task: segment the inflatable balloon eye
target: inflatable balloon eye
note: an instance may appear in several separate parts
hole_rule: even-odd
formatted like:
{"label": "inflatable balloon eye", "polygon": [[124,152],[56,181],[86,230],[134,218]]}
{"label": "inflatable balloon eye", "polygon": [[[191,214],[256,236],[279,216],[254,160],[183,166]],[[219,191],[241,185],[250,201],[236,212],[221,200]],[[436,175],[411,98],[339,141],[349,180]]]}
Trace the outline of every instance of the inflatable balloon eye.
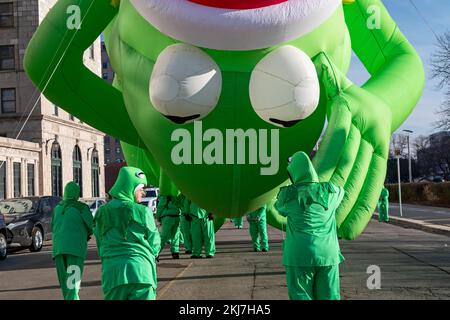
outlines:
{"label": "inflatable balloon eye", "polygon": [[249,92],[252,105],[256,113],[265,121],[280,127],[291,127],[312,114],[318,106],[320,95],[320,87],[316,71],[313,63],[306,53],[295,47],[291,46],[284,46],[272,52],[262,59],[257,65],[251,75]]}
{"label": "inflatable balloon eye", "polygon": [[154,107],[163,115],[172,121],[178,124],[188,123],[205,117],[214,109],[218,102],[220,97],[222,85],[222,77],[221,72],[217,64],[203,51],[193,46],[185,44],[176,44],[166,48],[159,56],[154,67],[149,86],[149,96]]}

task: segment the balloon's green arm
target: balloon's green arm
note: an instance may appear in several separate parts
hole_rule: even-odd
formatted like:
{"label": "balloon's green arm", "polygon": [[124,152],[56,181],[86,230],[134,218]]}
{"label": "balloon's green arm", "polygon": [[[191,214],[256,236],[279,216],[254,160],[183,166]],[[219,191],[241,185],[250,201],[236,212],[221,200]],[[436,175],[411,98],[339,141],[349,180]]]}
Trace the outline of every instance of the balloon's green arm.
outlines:
{"label": "balloon's green arm", "polygon": [[371,74],[371,78],[361,87],[382,99],[383,99],[392,111],[391,131],[395,132],[411,113],[422,95],[425,81],[425,76],[422,62],[416,51],[402,33],[384,6],[381,0],[357,0],[352,5],[344,5],[345,20],[351,36],[352,48],[367,70]]}
{"label": "balloon's green arm", "polygon": [[[121,92],[107,83],[83,65],[83,53],[97,39],[119,10],[111,4],[111,0],[60,0],[55,4],[36,31],[27,48],[24,60],[24,67],[31,80],[48,99],[76,117],[99,130],[129,143],[137,143],[138,135],[127,113]],[[78,29],[70,26],[71,19],[75,18],[73,8],[80,8],[81,25]]]}

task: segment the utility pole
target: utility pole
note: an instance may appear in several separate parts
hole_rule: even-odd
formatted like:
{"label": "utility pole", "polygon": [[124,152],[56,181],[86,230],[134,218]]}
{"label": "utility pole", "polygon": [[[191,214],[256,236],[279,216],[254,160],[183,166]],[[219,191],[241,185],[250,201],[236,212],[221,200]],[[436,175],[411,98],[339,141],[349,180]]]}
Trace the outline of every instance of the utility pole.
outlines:
{"label": "utility pole", "polygon": [[402,130],[407,133],[408,151],[408,157],[409,175],[409,182],[412,183],[412,172],[411,159],[410,142],[410,134],[414,132],[411,130]]}
{"label": "utility pole", "polygon": [[401,188],[401,179],[400,172],[401,174],[400,165],[400,156],[401,152],[400,149],[395,149],[395,154],[397,159],[398,177],[398,188],[399,200],[399,204],[400,216],[402,217],[402,205]]}

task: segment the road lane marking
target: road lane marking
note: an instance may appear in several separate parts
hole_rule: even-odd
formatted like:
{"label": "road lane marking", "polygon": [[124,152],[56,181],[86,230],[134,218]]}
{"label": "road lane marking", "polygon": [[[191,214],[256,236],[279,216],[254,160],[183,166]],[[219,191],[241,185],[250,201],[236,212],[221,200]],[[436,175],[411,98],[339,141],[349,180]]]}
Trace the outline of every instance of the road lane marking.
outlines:
{"label": "road lane marking", "polygon": [[192,266],[194,262],[190,262],[187,267],[186,267],[164,286],[156,299],[156,300],[160,300],[161,298],[168,290],[172,285],[175,280],[179,278],[184,274],[186,270]]}

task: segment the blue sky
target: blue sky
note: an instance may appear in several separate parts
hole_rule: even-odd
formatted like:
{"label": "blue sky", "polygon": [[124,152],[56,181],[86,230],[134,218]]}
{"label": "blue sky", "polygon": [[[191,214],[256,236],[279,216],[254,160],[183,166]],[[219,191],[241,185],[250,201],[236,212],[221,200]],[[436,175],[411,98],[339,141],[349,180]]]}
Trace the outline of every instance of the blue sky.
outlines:
{"label": "blue sky", "polygon": [[[415,131],[413,136],[422,135],[427,135],[437,131],[433,127],[433,123],[437,118],[435,111],[440,105],[444,98],[444,89],[437,89],[437,80],[432,80],[430,76],[431,72],[430,67],[430,56],[436,49],[436,41],[432,32],[415,10],[408,0],[382,0],[396,22],[402,31],[419,53],[423,61],[427,78],[424,93],[416,108],[399,130],[407,129]],[[437,34],[441,34],[446,31],[450,31],[450,0],[412,0],[420,10],[422,15],[428,22]],[[354,57],[349,73],[349,78],[360,85],[365,82],[369,76],[360,62]]]}

